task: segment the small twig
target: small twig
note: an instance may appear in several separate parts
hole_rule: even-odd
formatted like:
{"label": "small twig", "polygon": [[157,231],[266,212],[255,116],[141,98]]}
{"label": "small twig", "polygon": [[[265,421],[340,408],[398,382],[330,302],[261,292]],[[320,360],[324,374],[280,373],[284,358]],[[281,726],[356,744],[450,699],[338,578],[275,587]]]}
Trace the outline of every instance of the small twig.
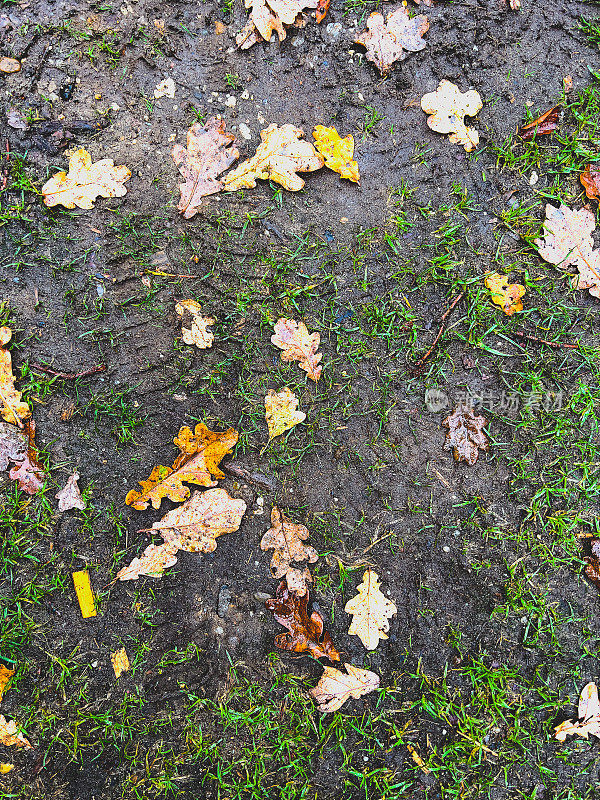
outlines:
{"label": "small twig", "polygon": [[441,318],[441,326],[435,339],[429,350],[413,365],[410,367],[412,374],[418,374],[423,370],[428,359],[435,350],[440,339],[446,328],[446,320],[455,307],[465,294],[464,290],[454,298],[446,311]]}
{"label": "small twig", "polygon": [[74,373],[68,373],[54,370],[48,366],[35,363],[28,364],[31,368],[59,378],[71,380],[91,375],[96,373],[105,371],[107,367],[103,364],[98,365],[90,369]]}
{"label": "small twig", "polygon": [[573,344],[548,341],[538,337],[533,336],[521,330],[513,331],[514,334],[529,341],[560,349],[560,348],[569,349],[579,349],[579,343]]}
{"label": "small twig", "polygon": [[143,273],[162,277],[174,278],[193,279],[202,279],[204,276],[199,275],[183,274],[168,273],[161,270],[154,270],[146,269]]}
{"label": "small twig", "polygon": [[362,551],[361,555],[364,555],[380,542],[386,539],[395,534],[395,532],[391,531],[390,532],[381,537],[380,537],[373,542],[366,548]]}

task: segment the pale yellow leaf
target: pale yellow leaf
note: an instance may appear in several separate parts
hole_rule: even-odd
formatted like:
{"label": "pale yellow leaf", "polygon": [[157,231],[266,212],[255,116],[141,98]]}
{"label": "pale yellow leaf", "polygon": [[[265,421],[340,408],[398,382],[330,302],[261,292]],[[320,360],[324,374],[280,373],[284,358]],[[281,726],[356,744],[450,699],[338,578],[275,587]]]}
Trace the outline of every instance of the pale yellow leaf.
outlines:
{"label": "pale yellow leaf", "polygon": [[177,563],[176,553],[177,548],[166,542],[160,545],[151,544],[146,547],[141,557],[135,557],[128,566],[121,569],[117,574],[116,579],[123,581],[128,580],[137,580],[141,575],[157,578],[161,577],[165,569]]}
{"label": "pale yellow leaf", "polygon": [[77,207],[88,210],[93,208],[93,204],[98,196],[107,197],[121,197],[125,195],[128,189],[123,185],[131,176],[131,171],[125,166],[115,166],[112,159],[103,159],[93,164],[90,155],[85,148],[79,148],[70,157],[68,174],[63,171],[58,172],[43,185],[42,192],[44,203],[50,207],[60,204],[69,209]]}
{"label": "pale yellow leaf", "polygon": [[351,697],[356,699],[379,688],[380,680],[378,675],[370,671],[356,667],[351,664],[345,663],[346,674],[332,667],[326,667],[317,685],[310,691],[310,695],[314,698],[318,705],[319,709],[322,713],[329,713],[339,710],[346,701]]}
{"label": "pale yellow leaf", "polygon": [[190,345],[194,344],[200,349],[206,349],[212,347],[215,335],[206,329],[215,323],[215,318],[202,316],[200,304],[191,299],[179,301],[176,305],[176,312],[182,319],[182,336],[184,343]]}
{"label": "pale yellow leaf", "polygon": [[367,650],[373,650],[379,645],[379,640],[388,638],[386,634],[389,629],[389,623],[388,619],[398,612],[395,604],[383,595],[379,588],[378,574],[368,569],[363,576],[363,581],[357,588],[358,594],[352,599],[346,603],[345,612],[354,616],[349,629],[349,635],[357,635]]}
{"label": "pale yellow leaf", "polygon": [[578,707],[578,711],[579,721],[566,720],[555,727],[555,738],[560,742],[564,742],[569,735],[575,735],[587,740],[590,734],[600,739],[600,703],[598,697],[598,690],[595,682],[589,682],[581,691]]}
{"label": "pale yellow leaf", "polygon": [[0,744],[7,746],[25,747],[27,749],[32,749],[32,746],[28,740],[19,731],[15,721],[13,720],[6,720],[4,716],[0,713]]}
{"label": "pale yellow leaf", "polygon": [[306,577],[298,570],[293,569],[292,562],[300,562],[307,561],[312,564],[318,560],[318,553],[312,546],[304,544],[305,540],[309,537],[309,531],[304,525],[290,522],[274,505],[271,514],[271,528],[265,532],[261,540],[260,546],[262,550],[274,549],[270,565],[271,573],[274,578],[281,578],[288,575],[293,570],[292,574],[287,581],[289,590],[300,591],[306,583]]}
{"label": "pale yellow leaf", "polygon": [[269,431],[269,440],[289,430],[306,419],[306,414],[298,409],[299,400],[291,391],[288,387],[285,387],[277,393],[270,389],[265,397],[266,419]]}
{"label": "pale yellow leaf", "polygon": [[427,123],[432,130],[442,134],[448,134],[451,142],[463,145],[467,152],[471,151],[479,144],[479,136],[476,129],[467,127],[464,122],[464,116],[475,116],[483,105],[480,95],[474,89],[462,94],[457,86],[444,79],[440,83],[436,91],[425,94],[421,101],[422,110],[429,115]]}

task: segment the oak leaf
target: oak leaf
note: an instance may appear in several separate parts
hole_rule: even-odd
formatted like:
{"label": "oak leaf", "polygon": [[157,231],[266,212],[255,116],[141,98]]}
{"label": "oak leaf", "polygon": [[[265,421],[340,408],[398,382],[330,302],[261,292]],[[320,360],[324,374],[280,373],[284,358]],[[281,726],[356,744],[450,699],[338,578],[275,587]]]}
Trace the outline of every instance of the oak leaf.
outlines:
{"label": "oak leaf", "polygon": [[285,124],[280,127],[273,123],[261,132],[262,141],[253,157],[243,162],[225,177],[223,184],[225,191],[233,191],[243,188],[255,188],[257,179],[272,180],[290,191],[298,191],[304,187],[306,182],[295,173],[300,172],[311,172],[324,167],[324,160],[311,143],[300,139],[304,135],[302,130],[290,124]]}
{"label": "oak leaf", "polygon": [[210,431],[204,423],[198,423],[193,433],[188,426],[183,426],[173,441],[180,450],[180,454],[175,460],[172,467],[159,465],[154,468],[146,481],[139,481],[143,491],[130,490],[124,502],[137,510],[145,510],[151,502],[155,509],[159,509],[162,499],[167,497],[175,502],[186,500],[190,494],[190,489],[182,485],[184,481],[206,487],[213,487],[217,485],[217,479],[225,477],[218,465],[225,455],[231,452],[238,439],[238,434],[232,427],[223,433]]}
{"label": "oak leaf", "polygon": [[55,498],[59,500],[58,507],[58,511],[61,512],[75,508],[82,510],[86,507],[77,483],[80,477],[79,473],[75,471],[68,479],[66,484],[59,492],[55,494]]}
{"label": "oak leaf", "polygon": [[182,338],[185,344],[191,345],[194,344],[200,349],[206,349],[212,347],[214,340],[214,334],[206,329],[215,323],[215,318],[202,316],[201,311],[201,305],[192,299],[180,300],[176,305],[176,312],[182,319]]}
{"label": "oak leaf", "polygon": [[333,667],[325,666],[324,671],[318,683],[309,693],[317,702],[319,710],[323,713],[331,713],[339,710],[346,701],[352,697],[356,699],[379,688],[380,680],[379,676],[371,671],[356,667],[345,662],[346,674]]}
{"label": "oak leaf", "polygon": [[69,158],[69,172],[59,171],[42,186],[42,193],[45,205],[51,207],[60,204],[69,209],[77,207],[88,210],[93,208],[94,201],[99,197],[122,197],[128,192],[124,184],[131,176],[131,172],[125,165],[115,166],[112,159],[103,159],[93,164],[90,154],[83,148],[79,148]]}
{"label": "oak leaf", "polygon": [[448,428],[444,448],[453,450],[455,461],[464,461],[470,465],[474,465],[478,459],[479,450],[488,451],[489,443],[483,429],[487,422],[487,418],[475,414],[472,407],[460,403],[453,413],[443,420],[442,425]]}
{"label": "oak leaf", "polygon": [[25,431],[27,438],[27,451],[25,455],[21,460],[15,461],[14,465],[9,472],[9,477],[13,480],[17,481],[20,489],[28,494],[33,495],[43,487],[45,476],[44,472],[38,461],[38,452],[34,442],[35,432],[35,422],[31,419],[26,419],[24,425]]}
{"label": "oak leaf", "polygon": [[598,690],[595,682],[590,682],[585,686],[581,692],[578,707],[578,713],[579,721],[567,720],[555,727],[555,736],[558,741],[565,742],[567,735],[577,735],[587,740],[590,734],[600,739],[600,702],[598,696]]}
{"label": "oak leaf", "polygon": [[523,304],[519,299],[525,295],[526,290],[523,285],[509,283],[508,276],[495,272],[487,275],[484,280],[485,286],[490,289],[492,302],[501,307],[505,314],[510,316],[523,310]]}
{"label": "oak leaf", "polygon": [[293,571],[292,577],[288,579],[288,588],[292,591],[303,593],[306,588],[306,583],[303,579],[292,566],[292,562],[298,562],[307,561],[312,564],[318,560],[318,553],[312,546],[303,544],[310,535],[308,530],[304,525],[290,522],[274,505],[271,514],[271,526],[262,537],[260,544],[261,549],[265,551],[270,549],[274,550],[270,565],[271,572],[274,578],[281,578],[288,575]]}
{"label": "oak leaf", "polygon": [[278,36],[280,42],[286,38],[286,26],[291,26],[297,22],[299,16],[306,9],[317,9],[318,0],[245,0],[245,8],[250,9],[250,16],[246,25],[236,36],[236,43],[240,49],[247,49],[261,40],[270,41],[274,31]]}
{"label": "oak leaf", "polygon": [[600,538],[593,537],[590,541],[591,556],[584,556],[585,565],[584,572],[587,578],[600,590]]}
{"label": "oak leaf", "polygon": [[596,199],[600,200],[600,169],[594,164],[588,164],[580,176],[580,181],[584,188],[588,199]]}
{"label": "oak leaf", "polygon": [[386,20],[380,12],[372,12],[367,19],[366,29],[355,38],[355,42],[366,47],[367,51],[366,56],[368,60],[373,62],[382,74],[386,73],[394,62],[405,59],[409,52],[416,52],[425,48],[426,44],[422,36],[429,28],[429,22],[426,16],[421,15],[410,18],[408,9],[403,7],[388,13]]}
{"label": "oak leaf", "polygon": [[316,382],[320,378],[322,367],[320,363],[322,359],[322,354],[317,352],[320,344],[320,336],[318,332],[310,334],[304,323],[281,317],[274,326],[274,333],[271,337],[271,343],[284,351],[281,355],[282,361],[299,361],[300,368],[307,372],[309,378]]}
{"label": "oak leaf", "polygon": [[476,129],[467,127],[464,122],[464,116],[475,116],[483,106],[480,95],[474,89],[462,94],[457,86],[445,79],[440,82],[436,91],[425,94],[421,101],[421,109],[429,115],[427,122],[430,129],[442,134],[449,134],[449,140],[453,143],[463,145],[467,152],[472,151],[479,142],[479,136]]}
{"label": "oak leaf", "polygon": [[222,191],[223,185],[217,176],[226,170],[240,156],[235,143],[235,136],[225,131],[225,122],[219,118],[213,117],[208,119],[204,125],[198,122],[190,127],[187,134],[187,149],[176,143],[172,150],[172,158],[186,182],[179,185],[181,197],[177,208],[187,220],[198,214],[203,197]]}
{"label": "oak leaf", "polygon": [[335,128],[317,125],[312,133],[316,141],[315,147],[324,158],[326,167],[339,174],[342,177],[358,183],[360,178],[358,164],[353,158],[354,148],[354,136],[349,135],[342,139]]}
{"label": "oak leaf", "polygon": [[0,399],[2,406],[1,415],[4,420],[23,428],[22,420],[31,416],[31,412],[27,403],[21,401],[22,393],[15,388],[15,380],[12,370],[12,363],[10,351],[6,347],[12,336],[12,330],[4,325],[0,330]]}
{"label": "oak leaf", "polygon": [[299,400],[291,391],[288,387],[285,387],[277,393],[270,389],[265,397],[266,419],[269,431],[269,438],[270,440],[292,428],[306,419],[306,414],[298,409]]}
{"label": "oak leaf", "polygon": [[388,639],[387,633],[389,629],[389,618],[397,613],[397,606],[381,592],[377,573],[368,569],[363,576],[363,582],[357,586],[358,594],[346,603],[345,612],[353,617],[348,633],[359,637],[367,650],[374,650],[378,645],[380,639]]}
{"label": "oak leaf", "polygon": [[309,652],[316,660],[325,657],[332,661],[340,661],[340,656],[335,648],[328,632],[324,630],[324,622],[320,614],[314,609],[309,617],[307,610],[309,599],[309,590],[300,595],[290,590],[284,579],[279,585],[276,592],[276,596],[265,601],[266,608],[271,611],[278,622],[288,629],[289,633],[280,634],[275,637],[275,645],[280,649],[300,653]]}
{"label": "oak leaf", "polygon": [[151,544],[146,547],[141,557],[134,558],[130,564],[119,571],[114,580],[126,581],[124,580],[135,580],[142,576],[147,576],[155,578],[160,578],[165,569],[172,566],[177,563],[176,553],[178,549],[168,542],[164,542],[160,545]]}
{"label": "oak leaf", "polygon": [[0,665],[0,703],[6,691],[11,679],[14,674],[15,670],[14,669],[10,669],[1,664]]}
{"label": "oak leaf", "polygon": [[0,422],[0,470],[6,470],[10,462],[19,463],[23,461],[27,455],[28,439],[25,433],[14,425],[4,422]]}
{"label": "oak leaf", "polygon": [[14,720],[6,720],[4,716],[0,713],[0,744],[7,746],[25,747],[27,749],[32,749],[32,746],[28,740],[20,733]]}
{"label": "oak leaf", "polygon": [[561,105],[556,105],[541,115],[531,122],[519,128],[518,135],[525,141],[529,141],[538,136],[552,133],[557,127]]}

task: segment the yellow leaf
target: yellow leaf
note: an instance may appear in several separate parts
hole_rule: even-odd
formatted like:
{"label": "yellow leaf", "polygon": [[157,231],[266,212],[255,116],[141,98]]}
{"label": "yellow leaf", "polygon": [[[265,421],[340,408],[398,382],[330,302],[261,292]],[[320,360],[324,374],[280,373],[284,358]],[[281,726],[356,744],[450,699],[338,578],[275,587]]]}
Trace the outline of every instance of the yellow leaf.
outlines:
{"label": "yellow leaf", "polygon": [[319,710],[323,713],[329,713],[339,710],[344,703],[351,697],[356,699],[379,688],[380,679],[378,675],[368,670],[362,669],[346,663],[345,667],[348,674],[342,672],[332,667],[324,667],[324,671],[318,683],[309,693],[317,702]]}
{"label": "yellow leaf", "polygon": [[[176,305],[176,312],[182,319],[182,338],[185,344],[189,345],[194,344],[200,349],[206,349],[212,347],[214,339],[213,333],[207,330],[207,327],[213,325],[216,320],[211,317],[205,317],[201,315],[201,305],[192,299],[180,300]],[[190,318],[188,323],[189,327],[185,326],[188,318]]]}
{"label": "yellow leaf", "polygon": [[255,188],[257,179],[272,180],[290,191],[298,191],[304,187],[304,181],[295,173],[300,172],[310,172],[320,169],[324,164],[324,160],[311,143],[300,139],[304,132],[289,123],[279,127],[274,123],[260,133],[262,141],[253,157],[245,161],[227,175],[223,181],[225,191],[233,191],[243,188]]}
{"label": "yellow leaf", "polygon": [[9,423],[15,424],[20,428],[24,428],[21,421],[31,416],[31,412],[28,405],[21,400],[22,393],[15,389],[11,355],[6,347],[12,336],[11,329],[3,325],[0,329],[0,401],[2,405],[1,416]]}
{"label": "yellow leaf", "polygon": [[18,72],[21,70],[21,63],[16,59],[4,56],[0,58],[0,72],[7,74]]}
{"label": "yellow leaf", "polygon": [[444,79],[440,83],[436,91],[425,94],[421,101],[421,107],[424,112],[430,115],[427,120],[428,126],[437,133],[449,134],[449,140],[454,143],[463,145],[467,152],[471,151],[479,144],[479,137],[476,129],[467,127],[464,122],[464,116],[475,116],[482,107],[481,97],[474,89],[464,93],[460,92],[457,86]]}
{"label": "yellow leaf", "polygon": [[349,631],[349,635],[357,635],[367,650],[373,650],[379,645],[379,640],[388,638],[386,634],[389,629],[388,619],[397,613],[397,608],[395,604],[383,595],[379,588],[380,584],[377,573],[367,569],[363,576],[363,581],[357,588],[358,594],[345,605],[345,612],[354,616]]}
{"label": "yellow leaf", "polygon": [[145,548],[142,556],[134,558],[128,566],[121,569],[117,574],[115,580],[125,581],[126,580],[135,580],[143,575],[155,578],[160,578],[165,569],[177,563],[176,553],[177,548],[166,542],[160,545],[150,544]]}
{"label": "yellow leaf", "polygon": [[269,440],[277,436],[294,427],[306,419],[306,413],[297,410],[299,402],[298,398],[294,395],[288,387],[285,387],[277,393],[270,389],[265,397],[266,419],[269,431]]}
{"label": "yellow leaf", "polygon": [[111,654],[111,660],[116,679],[118,679],[123,672],[127,672],[130,668],[130,664],[128,658],[125,647],[123,647]]}
{"label": "yellow leaf", "polygon": [[523,305],[519,299],[524,296],[526,291],[525,287],[519,284],[510,284],[507,276],[500,273],[495,272],[487,275],[484,280],[485,285],[492,293],[492,302],[501,307],[506,315],[510,316],[523,310]]}
{"label": "yellow leaf", "polygon": [[6,668],[4,665],[0,664],[0,702],[2,699],[4,694],[7,690],[10,680],[14,674],[15,670]]}
{"label": "yellow leaf", "polygon": [[69,160],[69,170],[68,174],[63,171],[58,172],[43,185],[42,192],[45,204],[50,207],[60,204],[69,209],[77,207],[88,210],[93,208],[93,204],[98,196],[107,197],[121,197],[125,195],[127,190],[123,184],[131,177],[131,171],[125,166],[114,166],[113,159],[103,159],[93,164],[90,155],[84,148],[80,148],[72,154]]}
{"label": "yellow leaf", "polygon": [[20,733],[14,720],[7,721],[4,716],[0,713],[0,744],[7,746],[25,747],[27,749],[32,749],[32,746],[28,740]]}
{"label": "yellow leaf", "polygon": [[75,589],[83,618],[95,617],[97,613],[95,606],[94,597],[90,581],[88,570],[81,571],[77,571],[72,574]]}
{"label": "yellow leaf", "polygon": [[356,161],[352,160],[354,151],[354,140],[352,134],[342,139],[334,127],[325,127],[321,125],[317,125],[312,133],[316,141],[316,148],[325,159],[325,166],[337,173],[342,177],[358,183],[360,178],[358,165]]}
{"label": "yellow leaf", "polygon": [[14,769],[14,764],[10,763],[2,762],[0,762],[0,774],[5,775],[3,774],[7,774],[10,772]]}
{"label": "yellow leaf", "polygon": [[316,333],[310,334],[304,323],[281,317],[274,326],[274,334],[271,338],[271,343],[284,351],[281,355],[282,361],[299,361],[300,368],[307,372],[309,378],[315,381],[319,380],[322,369],[320,362],[323,354],[317,352],[320,344],[320,335]]}

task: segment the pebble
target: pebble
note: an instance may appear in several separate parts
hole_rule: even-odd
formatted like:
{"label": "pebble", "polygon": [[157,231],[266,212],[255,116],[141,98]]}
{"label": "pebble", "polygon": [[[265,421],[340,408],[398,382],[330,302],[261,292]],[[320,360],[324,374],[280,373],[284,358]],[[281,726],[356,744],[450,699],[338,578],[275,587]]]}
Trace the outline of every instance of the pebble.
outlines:
{"label": "pebble", "polygon": [[236,97],[232,95],[228,95],[225,101],[225,106],[230,108],[234,108],[236,105],[237,101]]}
{"label": "pebble", "polygon": [[302,36],[297,36],[292,39],[291,44],[293,47],[298,48],[303,46],[306,39]]}
{"label": "pebble", "polygon": [[539,178],[539,177],[538,173],[534,170],[533,170],[530,177],[529,182],[529,186],[533,186],[538,182]]}
{"label": "pebble", "polygon": [[450,553],[451,550],[449,546],[444,546],[443,548],[443,552],[448,553]]}
{"label": "pebble", "polygon": [[267,593],[263,592],[255,592],[253,596],[255,600],[260,601],[265,601],[271,597],[271,595]]}
{"label": "pebble", "polygon": [[332,39],[337,39],[340,35],[343,29],[342,23],[329,23],[326,27],[326,31],[328,36]]}
{"label": "pebble", "polygon": [[240,96],[240,99],[242,99],[246,100],[250,98],[250,95],[248,90],[246,89],[244,89]]}
{"label": "pebble", "polygon": [[239,132],[240,134],[244,139],[249,140],[252,138],[252,134],[250,128],[244,123],[240,123],[239,128]]}
{"label": "pebble", "polygon": [[223,585],[220,590],[218,597],[217,612],[219,617],[225,617],[228,611],[230,605],[232,594],[227,585]]}
{"label": "pebble", "polygon": [[224,634],[224,630],[223,627],[219,626],[217,626],[214,631],[216,635],[222,635]]}

